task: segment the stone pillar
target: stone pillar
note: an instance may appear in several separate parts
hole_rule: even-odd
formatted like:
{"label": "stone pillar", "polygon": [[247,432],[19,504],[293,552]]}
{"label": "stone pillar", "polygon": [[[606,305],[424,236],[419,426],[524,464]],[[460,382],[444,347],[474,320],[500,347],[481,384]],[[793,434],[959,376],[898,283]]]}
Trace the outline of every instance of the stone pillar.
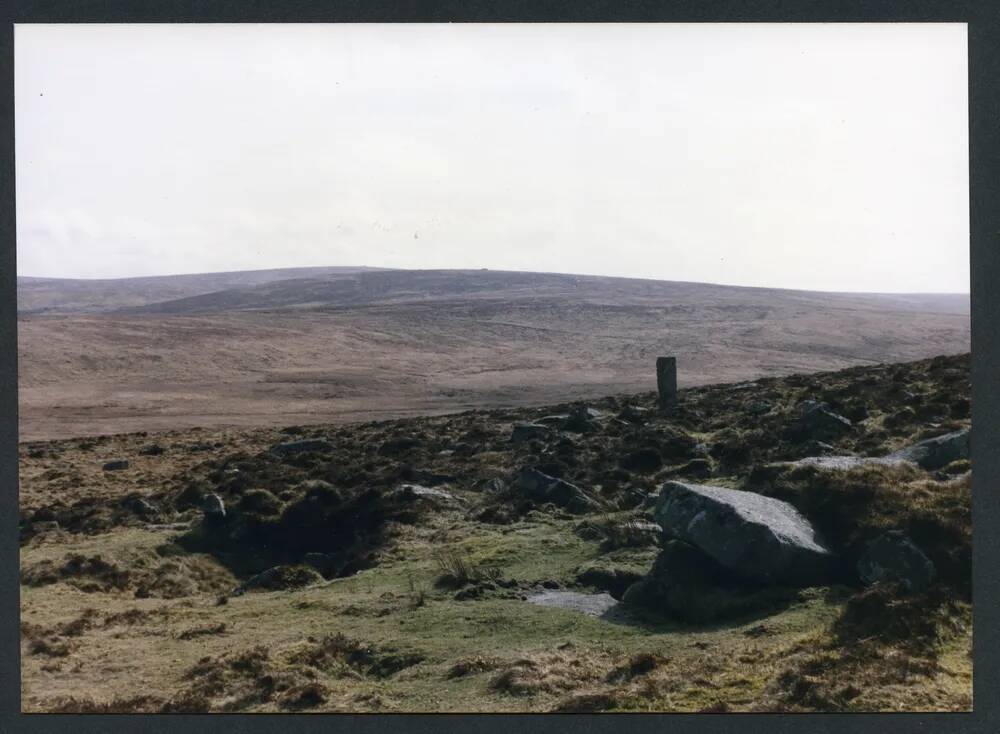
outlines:
{"label": "stone pillar", "polygon": [[676,357],[658,357],[656,363],[657,381],[657,385],[659,396],[659,402],[661,409],[666,409],[677,404],[677,390]]}

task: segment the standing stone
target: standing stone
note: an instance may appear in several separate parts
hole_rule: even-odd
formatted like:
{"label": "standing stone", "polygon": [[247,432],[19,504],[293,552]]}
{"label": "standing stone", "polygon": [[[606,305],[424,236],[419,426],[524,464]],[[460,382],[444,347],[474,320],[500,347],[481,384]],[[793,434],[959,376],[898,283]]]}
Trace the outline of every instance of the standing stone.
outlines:
{"label": "standing stone", "polygon": [[676,357],[658,357],[656,363],[657,381],[660,408],[665,409],[677,404],[677,390]]}

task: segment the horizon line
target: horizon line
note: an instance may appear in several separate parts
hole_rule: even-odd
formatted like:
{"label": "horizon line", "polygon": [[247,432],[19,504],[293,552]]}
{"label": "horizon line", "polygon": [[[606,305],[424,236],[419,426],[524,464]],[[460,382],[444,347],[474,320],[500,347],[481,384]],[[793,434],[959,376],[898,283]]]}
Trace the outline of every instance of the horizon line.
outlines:
{"label": "horizon line", "polygon": [[502,268],[472,267],[440,268],[411,268],[370,265],[294,265],[290,266],[171,273],[109,277],[75,277],[16,274],[16,278],[57,281],[101,282],[194,276],[203,276],[300,270],[353,269],[380,272],[394,271],[417,272],[479,272],[486,271],[502,273],[528,273],[532,274],[670,283],[678,283],[764,290],[775,290],[830,294],[915,296],[920,295],[971,296],[971,291],[889,291],[812,289],[785,286],[751,285],[705,281],[685,280],[617,275],[524,270],[511,270]]}

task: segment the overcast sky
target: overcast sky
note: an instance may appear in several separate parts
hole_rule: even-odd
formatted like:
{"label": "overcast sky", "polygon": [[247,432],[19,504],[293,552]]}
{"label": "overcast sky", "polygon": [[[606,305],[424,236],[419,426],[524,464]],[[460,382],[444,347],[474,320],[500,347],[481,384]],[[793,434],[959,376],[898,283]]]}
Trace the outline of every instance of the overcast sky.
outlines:
{"label": "overcast sky", "polygon": [[318,265],[502,269],[600,274],[808,289],[896,292],[968,292],[968,170],[966,36],[965,25],[272,25],[16,26],[17,269],[22,276],[111,277]]}

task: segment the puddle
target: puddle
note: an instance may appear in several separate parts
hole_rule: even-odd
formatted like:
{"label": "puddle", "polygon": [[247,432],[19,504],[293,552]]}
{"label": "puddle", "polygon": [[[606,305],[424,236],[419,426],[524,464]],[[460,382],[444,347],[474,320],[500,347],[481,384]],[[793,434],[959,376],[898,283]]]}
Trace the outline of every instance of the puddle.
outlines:
{"label": "puddle", "polygon": [[590,616],[608,619],[625,615],[620,607],[619,602],[607,593],[594,594],[560,590],[546,590],[527,597],[528,602],[542,606],[573,610]]}

